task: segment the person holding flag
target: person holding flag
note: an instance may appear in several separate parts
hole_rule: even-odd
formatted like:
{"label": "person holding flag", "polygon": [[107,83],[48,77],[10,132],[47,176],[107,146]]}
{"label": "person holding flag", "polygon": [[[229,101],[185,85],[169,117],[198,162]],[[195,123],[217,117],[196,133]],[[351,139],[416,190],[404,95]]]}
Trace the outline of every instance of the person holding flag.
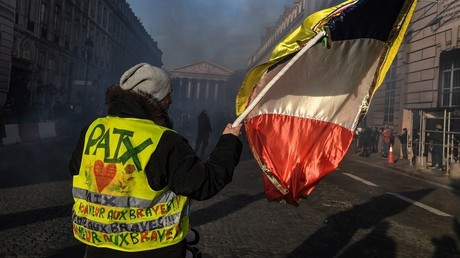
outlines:
{"label": "person holding flag", "polygon": [[127,70],[121,77],[119,85],[114,85],[107,91],[106,102],[109,106],[108,115],[98,118],[83,129],[70,162],[70,171],[73,177],[72,193],[75,202],[72,211],[73,231],[75,238],[86,245],[86,258],[113,257],[185,257],[188,247],[186,238],[190,229],[189,221],[191,200],[205,200],[214,196],[231,182],[234,170],[239,161],[242,149],[242,144],[239,138],[241,126],[233,127],[228,123],[209,157],[205,163],[198,157],[186,139],[172,129],[172,123],[167,113],[168,107],[172,104],[171,93],[172,88],[169,76],[163,69],[142,62]]}

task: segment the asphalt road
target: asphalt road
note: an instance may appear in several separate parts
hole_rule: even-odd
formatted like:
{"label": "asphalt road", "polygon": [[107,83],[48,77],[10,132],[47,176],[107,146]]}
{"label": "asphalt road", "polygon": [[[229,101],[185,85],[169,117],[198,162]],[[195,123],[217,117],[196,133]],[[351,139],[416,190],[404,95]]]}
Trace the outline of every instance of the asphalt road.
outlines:
{"label": "asphalt road", "polygon": [[[200,202],[193,202],[191,220],[192,225],[200,232],[200,241],[197,246],[206,257],[354,257],[460,257],[459,192],[451,187],[415,177],[369,162],[354,154],[347,155],[338,170],[323,180],[308,199],[303,200],[298,207],[272,202],[265,200],[261,173],[255,161],[251,159],[246,147],[244,156],[235,173],[234,180],[225,189],[212,199]],[[28,150],[34,157],[27,159],[27,155],[11,151],[1,153],[2,164],[10,164],[0,170],[2,178],[9,178],[0,188],[0,257],[82,257],[84,248],[80,243],[73,239],[70,226],[71,185],[67,169],[68,156],[75,141],[68,139],[49,143]]]}

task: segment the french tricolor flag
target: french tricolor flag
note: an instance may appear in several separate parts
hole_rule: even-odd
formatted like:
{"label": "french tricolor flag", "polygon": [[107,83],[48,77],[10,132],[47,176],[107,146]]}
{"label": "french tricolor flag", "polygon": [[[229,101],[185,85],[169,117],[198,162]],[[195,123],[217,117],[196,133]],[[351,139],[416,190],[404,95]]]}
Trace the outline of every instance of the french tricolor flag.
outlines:
{"label": "french tricolor flag", "polygon": [[366,113],[373,94],[377,90],[397,53],[415,8],[417,0],[355,0],[348,1],[312,14],[303,21],[302,25],[278,44],[267,62],[253,68],[247,75],[236,98],[236,107],[238,118],[233,125],[238,124],[244,119],[247,136],[252,151],[262,170],[266,196],[269,201],[280,201],[295,205],[299,204],[300,199],[308,197],[321,180],[336,169],[346,153],[352,141],[355,128]]}

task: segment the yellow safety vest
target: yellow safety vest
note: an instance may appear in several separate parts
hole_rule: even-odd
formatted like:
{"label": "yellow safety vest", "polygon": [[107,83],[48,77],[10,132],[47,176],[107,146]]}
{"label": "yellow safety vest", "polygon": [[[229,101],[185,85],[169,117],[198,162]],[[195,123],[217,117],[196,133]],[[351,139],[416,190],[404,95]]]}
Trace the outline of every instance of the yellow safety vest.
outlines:
{"label": "yellow safety vest", "polygon": [[178,243],[184,239],[188,232],[189,224],[189,199],[184,196],[175,195],[170,189],[166,188],[160,191],[155,191],[149,186],[145,168],[152,154],[156,149],[160,138],[167,128],[159,126],[148,120],[107,116],[109,117],[99,118],[90,125],[86,133],[84,146],[79,174],[73,177],[73,196],[75,202],[72,215],[74,236],[80,241],[88,245],[109,248],[127,252],[145,251],[164,247]]}

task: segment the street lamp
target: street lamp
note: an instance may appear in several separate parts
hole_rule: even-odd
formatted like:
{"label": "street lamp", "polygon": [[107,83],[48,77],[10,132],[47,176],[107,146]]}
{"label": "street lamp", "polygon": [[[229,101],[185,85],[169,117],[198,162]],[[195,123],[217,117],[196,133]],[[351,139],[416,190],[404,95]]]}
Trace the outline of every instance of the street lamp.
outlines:
{"label": "street lamp", "polygon": [[94,47],[94,45],[93,41],[89,36],[85,41],[84,43],[86,59],[85,75],[84,90],[84,98],[88,97],[87,96],[88,78],[88,76],[89,62],[92,56],[92,51]]}

